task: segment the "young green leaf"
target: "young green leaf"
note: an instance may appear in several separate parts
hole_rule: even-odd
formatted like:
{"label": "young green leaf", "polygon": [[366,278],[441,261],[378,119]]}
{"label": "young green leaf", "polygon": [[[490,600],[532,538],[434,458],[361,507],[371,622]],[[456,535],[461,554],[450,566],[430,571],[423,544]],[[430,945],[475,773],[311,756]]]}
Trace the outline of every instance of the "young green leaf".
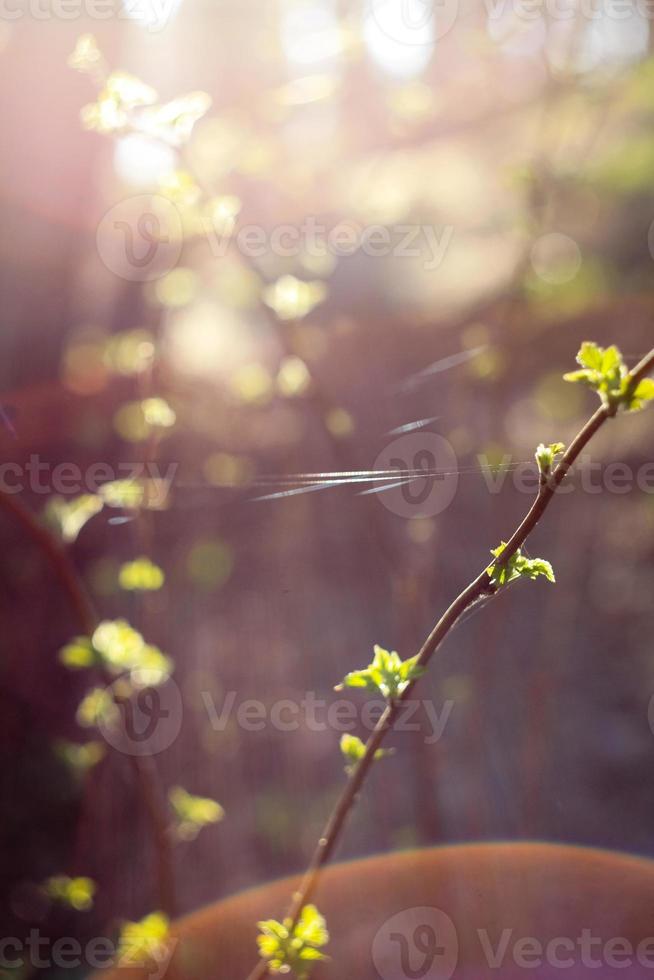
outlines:
{"label": "young green leaf", "polygon": [[654,379],[647,378],[640,381],[630,396],[628,410],[633,412],[641,410],[646,407],[648,403],[654,399]]}
{"label": "young green leaf", "polygon": [[260,933],[257,941],[261,958],[266,959],[270,972],[283,974],[291,972],[300,980],[306,980],[315,962],[327,959],[321,950],[330,941],[324,918],[314,905],[305,905],[297,923],[293,928],[290,918],[280,922],[273,920],[268,920],[257,923]]}
{"label": "young green leaf", "polygon": [[[356,736],[349,734],[343,734],[340,741],[340,748],[343,756],[346,762],[345,770],[348,775],[352,773],[365,754],[366,747],[364,742]],[[375,753],[374,760],[379,760],[393,754],[393,749],[378,749]]]}
{"label": "young green leaf", "polygon": [[557,456],[564,452],[565,448],[564,444],[559,442],[547,445],[547,446],[542,443],[538,445],[535,455],[536,460],[538,464],[540,473],[543,477],[547,477],[550,473],[554,465],[555,460]]}
{"label": "young green leaf", "polygon": [[644,408],[648,402],[654,399],[654,381],[647,379],[640,381],[633,390],[628,368],[619,349],[614,345],[604,348],[592,342],[585,341],[576,357],[581,369],[564,375],[566,381],[586,384],[597,392],[604,404],[615,409],[621,408],[630,412]]}
{"label": "young green leaf", "polygon": [[[529,559],[522,555],[521,549],[518,549],[504,565],[493,563],[486,570],[494,584],[500,587],[507,585],[520,578],[526,578],[534,580],[542,576],[552,583],[556,582],[551,563],[541,558]],[[502,542],[497,548],[490,552],[498,559],[506,548],[506,542]]]}
{"label": "young green leaf", "polygon": [[392,700],[399,696],[412,681],[420,677],[424,672],[424,668],[416,663],[416,657],[403,661],[395,651],[390,652],[375,644],[373,661],[365,669],[349,673],[335,690],[341,690],[345,687],[362,688],[372,693],[379,694],[387,700]]}

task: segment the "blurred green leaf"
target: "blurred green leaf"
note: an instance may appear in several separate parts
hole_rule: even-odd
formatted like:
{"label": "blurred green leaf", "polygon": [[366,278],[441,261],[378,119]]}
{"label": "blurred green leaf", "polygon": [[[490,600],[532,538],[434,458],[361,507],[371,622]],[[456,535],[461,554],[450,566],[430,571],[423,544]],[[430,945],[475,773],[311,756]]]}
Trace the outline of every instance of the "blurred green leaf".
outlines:
{"label": "blurred green leaf", "polygon": [[106,748],[98,741],[91,741],[81,744],[60,740],[54,746],[56,755],[78,776],[82,777],[104,757]]}
{"label": "blurred green leaf", "polygon": [[194,840],[204,827],[221,821],[225,814],[224,809],[213,799],[196,796],[189,793],[182,787],[176,786],[169,791],[168,797],[176,819],[176,833],[179,838],[185,840]]}
{"label": "blurred green leaf", "polygon": [[47,879],[43,886],[45,892],[51,900],[79,911],[85,911],[92,908],[96,887],[95,881],[87,877],[78,877],[72,878],[65,875],[58,875]]}
{"label": "blurred green leaf", "polygon": [[136,922],[126,921],[121,928],[118,946],[118,962],[120,966],[146,966],[154,960],[158,962],[161,958],[168,944],[170,932],[170,925],[168,917],[160,912],[155,912],[146,916],[141,920]]}
{"label": "blurred green leaf", "polygon": [[131,682],[138,687],[157,686],[165,682],[171,674],[173,667],[172,661],[155,646],[146,643],[142,635],[123,619],[112,621],[104,621],[99,624],[91,639],[92,647],[99,655],[104,665],[114,674],[129,673]]}
{"label": "blurred green leaf", "polygon": [[60,662],[70,669],[82,669],[91,667],[99,662],[99,658],[96,653],[90,639],[87,637],[81,636],[74,639],[60,650],[59,655]]}
{"label": "blurred green leaf", "polygon": [[[343,756],[346,761],[345,772],[351,774],[354,770],[365,754],[366,746],[364,742],[356,736],[349,734],[343,734],[340,741],[340,748]],[[375,761],[394,754],[392,749],[378,749],[375,753]]]}
{"label": "blurred green leaf", "polygon": [[636,194],[645,191],[651,191],[654,184],[654,138],[647,132],[640,131],[630,135],[612,144],[610,150],[601,158],[593,163],[587,174],[589,181],[602,190],[624,195]]}
{"label": "blurred green leaf", "polygon": [[147,557],[143,557],[122,565],[119,572],[119,584],[125,591],[157,591],[163,586],[165,579],[164,572]]}
{"label": "blurred green leaf", "polygon": [[86,728],[97,726],[101,721],[109,725],[118,718],[118,709],[110,692],[102,688],[94,688],[84,697],[76,712],[76,719],[79,725]]}

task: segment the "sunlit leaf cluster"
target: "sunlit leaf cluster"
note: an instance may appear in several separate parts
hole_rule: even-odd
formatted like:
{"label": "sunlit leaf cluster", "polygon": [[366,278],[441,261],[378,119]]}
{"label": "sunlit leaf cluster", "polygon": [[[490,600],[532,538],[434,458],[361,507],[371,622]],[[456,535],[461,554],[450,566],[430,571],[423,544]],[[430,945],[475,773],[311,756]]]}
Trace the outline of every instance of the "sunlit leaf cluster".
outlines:
{"label": "sunlit leaf cluster", "polygon": [[153,912],[136,922],[127,921],[122,926],[119,939],[117,960],[120,966],[146,966],[153,961],[160,961],[168,946],[170,934],[170,923],[168,917],[160,912]]}
{"label": "sunlit leaf cluster", "polygon": [[131,682],[135,687],[156,686],[165,682],[174,668],[172,662],[157,646],[146,643],[142,635],[124,620],[104,621],[99,624],[91,637],[79,636],[60,651],[60,658],[63,664],[72,669],[78,669],[101,666],[114,676],[128,675]]}
{"label": "sunlit leaf cluster", "polygon": [[[516,580],[523,578],[534,580],[541,576],[545,577],[549,582],[555,583],[555,577],[551,563],[544,559],[539,558],[531,559],[523,555],[520,548],[505,562],[501,564],[497,562],[490,565],[487,570],[492,582],[498,586],[505,586]],[[502,542],[497,548],[490,551],[498,560],[507,547],[506,542]]]}
{"label": "sunlit leaf cluster", "polygon": [[75,49],[68,61],[71,67],[102,82],[96,101],[86,105],[80,113],[83,127],[104,134],[118,134],[134,130],[174,146],[180,146],[188,141],[196,122],[203,117],[211,106],[211,98],[206,92],[193,92],[165,103],[159,103],[156,90],[132,74],[122,71],[105,72],[103,58],[93,35],[84,35],[79,38]]}
{"label": "sunlit leaf cluster", "polygon": [[373,661],[364,669],[348,673],[342,683],[335,689],[340,690],[346,687],[364,689],[368,692],[381,695],[385,699],[391,701],[400,696],[409,684],[424,674],[424,668],[417,663],[416,657],[403,661],[396,652],[390,652],[375,644]]}
{"label": "sunlit leaf cluster", "polygon": [[605,349],[593,342],[583,342],[577,357],[580,369],[563,375],[566,381],[585,384],[598,393],[604,405],[614,409],[620,408],[632,412],[644,408],[648,402],[654,399],[654,380],[648,378],[641,380],[637,385],[632,384],[628,368],[618,347],[613,345]]}
{"label": "sunlit leaf cluster", "polygon": [[261,933],[257,939],[260,954],[268,963],[271,972],[280,974],[292,972],[298,980],[306,980],[314,963],[327,959],[321,949],[330,941],[324,918],[314,905],[305,905],[295,926],[289,918],[281,922],[274,920],[268,920],[257,923]]}

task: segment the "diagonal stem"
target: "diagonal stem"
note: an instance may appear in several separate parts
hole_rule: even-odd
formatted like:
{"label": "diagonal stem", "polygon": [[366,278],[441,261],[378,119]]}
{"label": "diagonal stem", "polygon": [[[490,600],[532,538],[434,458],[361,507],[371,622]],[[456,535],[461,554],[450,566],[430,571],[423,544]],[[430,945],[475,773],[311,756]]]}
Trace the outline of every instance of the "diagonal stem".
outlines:
{"label": "diagonal stem", "polygon": [[[355,802],[387,733],[391,730],[403,705],[409,698],[417,681],[413,681],[388,705],[367,742],[364,755],[351,775],[326,824],[299,889],[293,896],[287,915],[292,927],[296,924],[303,908],[309,901],[315,890],[321,870],[331,857]],[[558,488],[583,450],[607,420],[616,415],[616,405],[602,405],[589,419],[573,440],[549,478],[542,482],[537,496],[528,512],[511,537],[505,549],[495,563],[496,568],[506,565],[524,543],[536,526],[554,497]],[[455,599],[436,624],[417,654],[417,664],[426,668],[451,630],[469,608],[482,598],[493,596],[497,590],[485,568]],[[632,394],[639,382],[654,369],[654,348],[639,363],[630,373],[627,395]],[[263,980],[269,973],[267,960],[260,960],[247,980]]]}

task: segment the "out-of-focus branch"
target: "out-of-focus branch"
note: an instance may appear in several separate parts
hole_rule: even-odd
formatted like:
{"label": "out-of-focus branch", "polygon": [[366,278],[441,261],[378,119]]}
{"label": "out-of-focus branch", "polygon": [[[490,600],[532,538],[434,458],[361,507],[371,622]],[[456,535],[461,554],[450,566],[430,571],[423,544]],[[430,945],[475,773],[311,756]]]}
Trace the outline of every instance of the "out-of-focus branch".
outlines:
{"label": "out-of-focus branch", "polygon": [[[0,507],[25,530],[35,545],[46,558],[51,566],[55,576],[67,597],[82,634],[91,636],[97,627],[99,619],[82,581],[68,553],[56,538],[22,502],[15,495],[0,491]],[[133,768],[152,835],[157,869],[158,901],[162,911],[174,916],[176,908],[172,842],[169,832],[170,823],[160,790],[157,772],[153,760],[144,756],[130,755],[129,759]],[[111,678],[105,674],[105,680],[110,684]]]}
{"label": "out-of-focus branch", "polygon": [[70,605],[83,633],[90,635],[97,625],[97,619],[89,596],[66,551],[56,538],[18,498],[15,494],[0,491],[0,507],[24,529],[35,545],[48,560],[59,582],[69,601]]}

